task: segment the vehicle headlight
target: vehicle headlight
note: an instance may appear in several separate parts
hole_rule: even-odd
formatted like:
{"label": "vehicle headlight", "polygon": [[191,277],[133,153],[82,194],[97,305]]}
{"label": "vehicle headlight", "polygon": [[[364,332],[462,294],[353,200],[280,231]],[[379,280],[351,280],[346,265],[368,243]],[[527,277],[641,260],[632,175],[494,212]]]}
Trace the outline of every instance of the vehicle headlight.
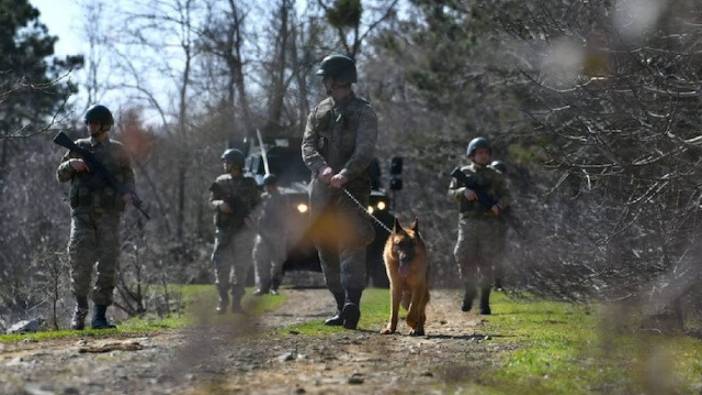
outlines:
{"label": "vehicle headlight", "polygon": [[297,205],[297,208],[298,212],[303,213],[303,214],[307,212],[309,208],[307,204],[303,203],[301,203]]}
{"label": "vehicle headlight", "polygon": [[383,201],[379,201],[376,206],[378,210],[384,210],[386,207],[386,203]]}
{"label": "vehicle headlight", "polygon": [[373,214],[374,210],[375,209],[371,206],[368,206],[367,212],[370,214]]}

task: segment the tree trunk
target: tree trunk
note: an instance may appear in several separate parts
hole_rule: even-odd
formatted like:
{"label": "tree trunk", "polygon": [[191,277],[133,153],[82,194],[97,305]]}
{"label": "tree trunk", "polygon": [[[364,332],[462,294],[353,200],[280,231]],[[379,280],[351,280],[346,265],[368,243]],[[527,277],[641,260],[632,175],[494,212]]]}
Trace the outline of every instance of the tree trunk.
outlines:
{"label": "tree trunk", "polygon": [[279,13],[280,23],[277,36],[276,45],[277,53],[275,57],[274,66],[275,72],[273,76],[272,87],[272,93],[269,100],[269,111],[266,129],[267,133],[274,133],[280,128],[285,96],[285,74],[287,63],[288,39],[288,29],[289,5],[288,0],[282,0],[280,4]]}

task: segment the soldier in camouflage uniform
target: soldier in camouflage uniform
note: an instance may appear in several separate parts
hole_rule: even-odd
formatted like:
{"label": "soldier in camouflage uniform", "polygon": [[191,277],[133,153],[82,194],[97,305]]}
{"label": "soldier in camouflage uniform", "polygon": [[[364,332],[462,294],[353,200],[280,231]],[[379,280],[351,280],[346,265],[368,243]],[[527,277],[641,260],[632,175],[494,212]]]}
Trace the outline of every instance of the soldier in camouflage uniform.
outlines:
{"label": "soldier in camouflage uniform", "polygon": [[215,212],[214,219],[216,228],[214,248],[212,258],[214,269],[216,286],[219,294],[218,313],[223,314],[229,304],[229,292],[231,291],[231,308],[233,313],[242,313],[241,300],[245,292],[245,283],[251,263],[251,250],[253,238],[253,223],[250,214],[261,198],[254,178],[243,176],[244,156],[242,152],[236,149],[227,149],[221,157],[226,174],[220,175],[210,187],[210,205]]}
{"label": "soldier in camouflage uniform", "polygon": [[[97,262],[96,280],[92,293],[94,305],[94,313],[91,325],[94,329],[115,328],[106,318],[107,306],[112,305],[120,245],[119,232],[121,216],[127,203],[133,200],[132,194],[121,195],[110,187],[96,174],[89,169],[84,161],[74,153],[69,151],[63,157],[57,169],[57,178],[59,182],[70,182],[71,229],[68,250],[70,265],[71,288],[77,303],[74,311],[71,327],[77,330],[84,329],[88,308],[88,298],[93,268]],[[83,119],[91,136],[75,141],[76,145],[93,153],[96,157],[115,178],[129,190],[134,191],[134,175],[127,152],[121,143],[109,138],[109,131],[115,122],[111,113],[105,106],[97,105],[90,108]]]}
{"label": "soldier in camouflage uniform", "polygon": [[302,142],[302,158],[312,174],[310,194],[310,206],[315,242],[328,288],[334,296],[337,306],[337,314],[324,322],[328,325],[342,325],[348,329],[355,329],[360,317],[360,299],[366,283],[366,248],[374,238],[374,230],[367,215],[345,195],[344,188],[365,207],[369,204],[370,184],[368,168],[374,156],[374,149],[377,138],[377,116],[367,101],[357,97],[352,90],[352,83],[356,82],[356,66],[351,58],[341,55],[330,55],[323,60],[316,74],[321,76],[329,97],[320,102],[309,114]]}
{"label": "soldier in camouflage uniform", "polygon": [[262,197],[261,211],[257,221],[257,236],[254,244],[253,255],[255,266],[256,290],[255,295],[262,295],[267,293],[278,294],[278,288],[282,279],[283,267],[287,252],[286,247],[287,243],[285,218],[286,198],[279,191],[277,183],[277,176],[270,174],[264,177],[263,183],[266,191]]}
{"label": "soldier in camouflage uniform", "polygon": [[487,139],[480,137],[471,140],[467,150],[467,156],[472,161],[470,165],[462,167],[461,171],[467,175],[474,178],[483,191],[498,201],[493,207],[484,207],[478,200],[477,191],[461,186],[457,179],[453,179],[449,188],[448,196],[458,203],[460,214],[459,220],[458,239],[454,250],[454,254],[465,288],[462,311],[470,311],[477,292],[476,286],[480,286],[480,314],[490,314],[489,298],[493,279],[493,269],[494,261],[501,253],[501,231],[500,216],[509,204],[509,195],[502,174],[489,166],[492,151]]}

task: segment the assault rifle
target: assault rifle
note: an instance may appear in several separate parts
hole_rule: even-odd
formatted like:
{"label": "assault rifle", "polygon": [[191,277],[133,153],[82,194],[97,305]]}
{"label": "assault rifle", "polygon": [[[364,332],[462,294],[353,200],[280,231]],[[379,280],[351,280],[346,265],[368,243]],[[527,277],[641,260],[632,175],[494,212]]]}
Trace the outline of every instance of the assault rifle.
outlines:
{"label": "assault rifle", "polygon": [[[478,198],[479,203],[488,211],[496,204],[498,200],[485,191],[483,186],[478,184],[475,178],[467,175],[457,167],[449,174],[458,181],[460,185],[474,191]],[[513,228],[520,237],[524,238],[523,229],[522,225],[512,214],[512,210],[508,207],[500,210],[501,212],[500,217],[504,218],[508,225]]]}
{"label": "assault rifle", "polygon": [[251,210],[245,207],[241,199],[235,196],[228,195],[220,185],[215,183],[211,187],[211,191],[228,205],[232,212],[227,214],[220,212],[217,213],[217,226],[231,226],[238,227],[244,224],[245,220],[251,212]]}
{"label": "assault rifle", "polygon": [[485,209],[489,210],[497,203],[497,199],[494,198],[485,191],[483,190],[483,186],[478,184],[474,177],[467,176],[459,167],[457,167],[449,174],[458,181],[462,186],[472,190],[476,193],[479,202]]}
{"label": "assault rifle", "polygon": [[132,205],[148,220],[151,218],[142,206],[142,202],[139,198],[135,191],[128,188],[123,184],[117,181],[113,174],[98,160],[93,153],[76,145],[64,132],[60,132],[54,137],[53,142],[69,150],[80,157],[86,164],[90,171],[94,173],[98,177],[121,196],[129,193],[132,197]]}

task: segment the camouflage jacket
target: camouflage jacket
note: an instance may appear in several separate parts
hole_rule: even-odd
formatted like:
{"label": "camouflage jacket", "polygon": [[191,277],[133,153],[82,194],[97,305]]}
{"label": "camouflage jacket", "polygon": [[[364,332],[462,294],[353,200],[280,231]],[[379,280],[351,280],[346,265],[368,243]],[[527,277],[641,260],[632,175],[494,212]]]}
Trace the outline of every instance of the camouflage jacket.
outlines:
{"label": "camouflage jacket", "polygon": [[367,101],[353,95],[343,103],[337,103],[330,97],[320,102],[309,114],[302,142],[302,156],[305,163],[315,177],[324,166],[330,166],[335,172],[339,172],[350,180],[361,177],[367,177],[367,169],[374,156],[374,151],[377,139],[377,118],[375,112]]}
{"label": "camouflage jacket", "polygon": [[257,219],[257,225],[258,233],[265,238],[271,240],[281,239],[286,234],[286,225],[285,221],[287,201],[286,196],[279,193],[270,194],[265,192],[262,197],[261,210],[260,214]]}
{"label": "camouflage jacket", "polygon": [[[63,157],[57,169],[57,178],[59,182],[71,182],[69,197],[70,204],[72,209],[80,209],[97,208],[101,209],[123,211],[125,206],[122,196],[117,196],[118,192],[109,186],[96,174],[90,171],[78,173],[70,166],[69,160],[81,158],[69,150]],[[92,137],[75,140],[76,145],[93,153],[98,161],[102,163],[109,172],[113,174],[117,181],[131,191],[135,188],[134,174],[129,156],[123,145],[118,141],[109,139],[101,143]]]}
{"label": "camouflage jacket", "polygon": [[[472,162],[470,165],[461,167],[461,171],[467,175],[475,178],[477,183],[482,187],[481,189],[497,201],[497,205],[502,209],[506,209],[510,204],[510,195],[506,186],[506,182],[504,176],[500,172],[489,166],[479,166]],[[461,217],[470,217],[490,214],[490,208],[483,207],[478,201],[468,201],[465,196],[466,187],[460,186],[456,179],[452,179],[448,193],[449,197],[458,202]]]}
{"label": "camouflage jacket", "polygon": [[223,174],[218,177],[210,187],[210,203],[217,200],[223,200],[229,205],[233,212],[231,213],[225,213],[213,206],[215,210],[214,221],[216,226],[222,228],[239,227],[243,225],[245,220],[251,213],[260,200],[260,194],[256,183],[254,179],[250,177],[234,177],[229,174]]}

